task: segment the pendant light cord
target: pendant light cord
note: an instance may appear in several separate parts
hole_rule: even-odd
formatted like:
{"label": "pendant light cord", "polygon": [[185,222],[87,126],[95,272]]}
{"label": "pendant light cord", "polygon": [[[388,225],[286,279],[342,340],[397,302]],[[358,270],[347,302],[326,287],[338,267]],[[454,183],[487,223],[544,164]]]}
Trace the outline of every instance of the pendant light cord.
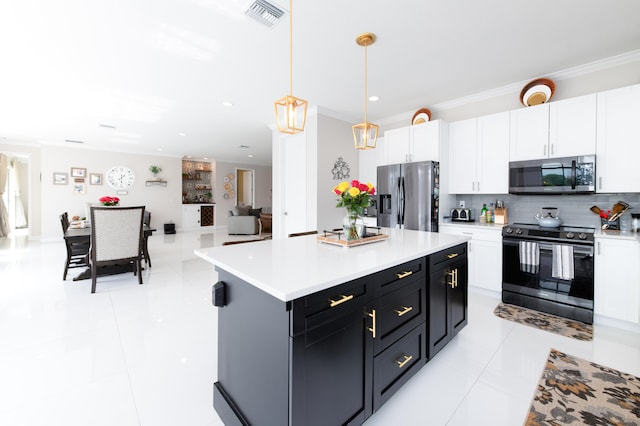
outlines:
{"label": "pendant light cord", "polygon": [[365,43],[364,50],[365,51],[364,58],[364,121],[366,124],[367,120],[367,51],[368,43]]}
{"label": "pendant light cord", "polygon": [[292,0],[290,0],[290,9],[289,36],[290,44],[289,48],[290,64],[290,86],[289,95],[292,96],[292,43]]}

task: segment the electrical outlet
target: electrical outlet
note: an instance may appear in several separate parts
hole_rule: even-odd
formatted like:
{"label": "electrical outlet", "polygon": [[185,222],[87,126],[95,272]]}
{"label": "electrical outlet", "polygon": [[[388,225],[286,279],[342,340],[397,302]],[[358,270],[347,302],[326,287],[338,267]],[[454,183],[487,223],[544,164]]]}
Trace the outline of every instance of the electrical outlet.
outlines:
{"label": "electrical outlet", "polygon": [[465,208],[466,206],[466,204],[464,200],[460,200],[459,203],[459,207],[461,208]]}

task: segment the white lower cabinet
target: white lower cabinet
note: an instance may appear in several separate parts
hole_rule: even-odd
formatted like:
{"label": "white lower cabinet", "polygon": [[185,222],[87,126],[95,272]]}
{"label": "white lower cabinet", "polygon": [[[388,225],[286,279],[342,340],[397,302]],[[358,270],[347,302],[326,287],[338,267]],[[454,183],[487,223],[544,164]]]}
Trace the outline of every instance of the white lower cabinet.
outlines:
{"label": "white lower cabinet", "polygon": [[205,226],[214,226],[214,205],[198,204],[194,204],[190,205],[183,205],[183,229],[196,229]]}
{"label": "white lower cabinet", "polygon": [[481,226],[474,225],[440,224],[439,232],[446,234],[463,235],[471,237],[471,239],[468,243],[468,284],[477,287],[496,292],[501,292],[502,284],[502,238],[501,234],[502,228],[499,226],[482,228]]}
{"label": "white lower cabinet", "polygon": [[614,238],[598,237],[595,242],[594,281],[594,314],[630,322],[636,324],[640,324],[640,244],[637,240]]}

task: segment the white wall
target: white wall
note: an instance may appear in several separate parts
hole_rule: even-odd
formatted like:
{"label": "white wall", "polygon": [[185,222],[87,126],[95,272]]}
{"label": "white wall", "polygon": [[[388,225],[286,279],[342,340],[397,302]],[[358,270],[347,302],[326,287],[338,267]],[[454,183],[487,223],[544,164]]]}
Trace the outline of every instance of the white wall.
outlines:
{"label": "white wall", "polygon": [[[45,206],[42,213],[42,240],[52,240],[62,238],[58,215],[66,211],[71,216],[77,215],[82,217],[86,216],[86,202],[98,203],[99,198],[106,196],[116,196],[121,199],[120,206],[144,205],[152,214],[152,226],[161,231],[163,223],[174,222],[179,229],[182,225],[182,200],[181,159],[169,157],[89,150],[75,147],[71,148],[55,146],[42,146],[41,150],[42,160],[42,184],[41,205]],[[123,164],[135,172],[135,182],[126,195],[117,195],[117,191],[106,184],[106,173],[110,167]],[[53,185],[53,172],[70,173],[70,167],[87,168],[86,190],[85,194],[76,194],[73,190],[73,179],[69,176],[69,185]],[[153,174],[148,170],[151,165],[158,165],[162,170],[158,176],[167,181],[167,186],[146,186],[145,181],[153,178]],[[103,185],[93,185],[89,184],[89,173],[103,173]]]}
{"label": "white wall", "polygon": [[317,187],[317,228],[318,232],[340,227],[346,212],[344,208],[336,208],[337,197],[331,190],[342,180],[334,180],[331,170],[340,156],[350,167],[350,176],[344,180],[350,181],[359,178],[358,155],[359,151],[354,146],[352,131],[352,123],[350,123],[320,114],[318,114],[318,121],[317,168],[318,172]]}

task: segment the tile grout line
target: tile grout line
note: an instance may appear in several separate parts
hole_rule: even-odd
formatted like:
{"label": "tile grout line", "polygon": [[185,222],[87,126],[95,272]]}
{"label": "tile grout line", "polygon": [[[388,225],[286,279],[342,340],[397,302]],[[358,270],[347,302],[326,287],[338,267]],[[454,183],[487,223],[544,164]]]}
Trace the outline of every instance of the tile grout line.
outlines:
{"label": "tile grout line", "polygon": [[491,362],[499,352],[506,341],[513,332],[516,327],[511,327],[508,333],[496,348],[493,354],[486,364],[482,369],[473,383],[469,388],[469,389],[460,400],[453,412],[447,421],[446,421],[445,425],[449,424],[456,414],[462,404],[474,388],[478,382],[480,378],[484,373]]}
{"label": "tile grout line", "polygon": [[110,300],[119,341],[125,367],[127,379],[128,382],[132,400],[136,414],[137,422],[139,426],[142,425],[139,412],[136,401],[133,385],[131,380],[129,367],[128,365],[123,343],[118,320],[113,300],[111,291],[109,291],[109,300]]}

